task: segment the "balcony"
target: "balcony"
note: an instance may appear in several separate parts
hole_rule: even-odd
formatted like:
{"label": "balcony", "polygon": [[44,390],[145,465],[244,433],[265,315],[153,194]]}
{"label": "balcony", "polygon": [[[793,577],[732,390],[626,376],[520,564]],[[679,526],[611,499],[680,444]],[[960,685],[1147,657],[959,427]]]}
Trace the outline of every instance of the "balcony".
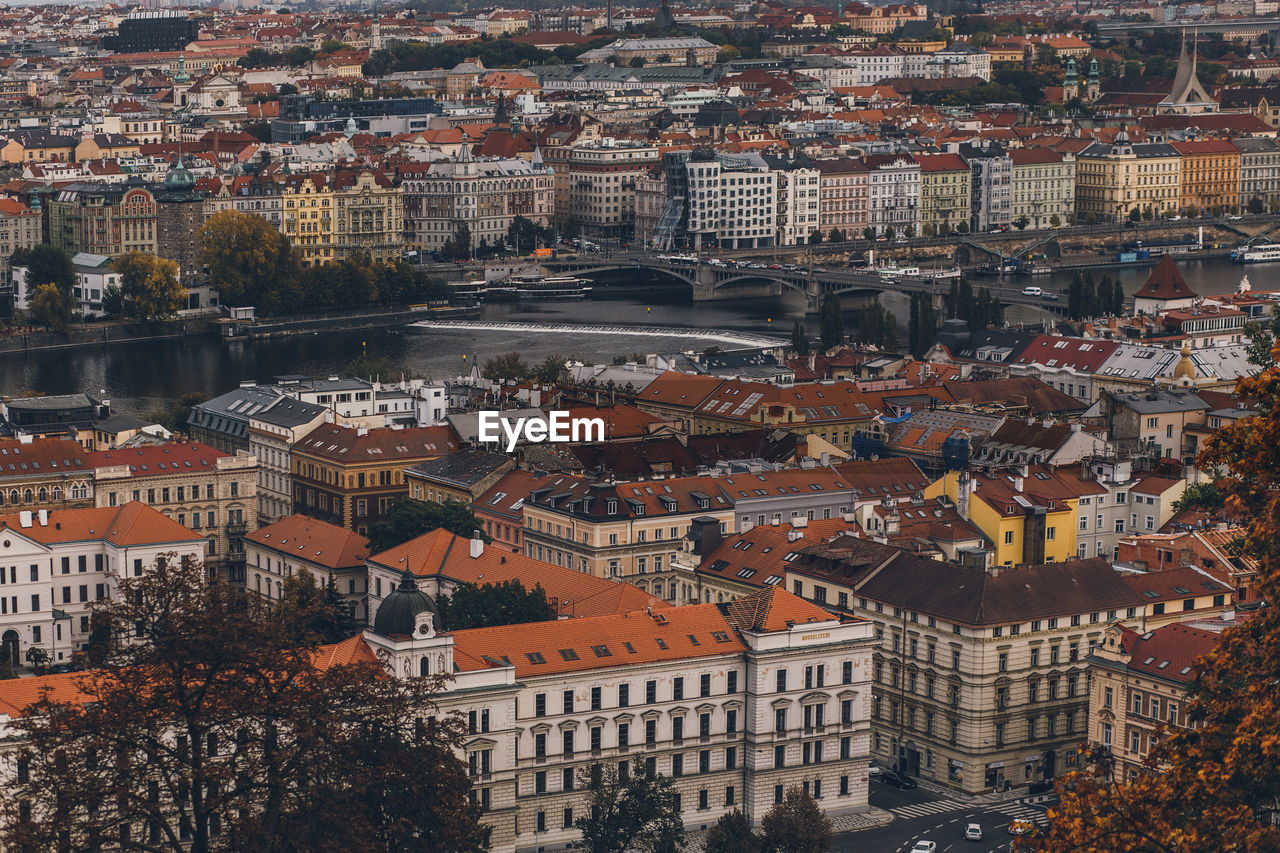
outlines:
{"label": "balcony", "polygon": [[228,536],[244,536],[247,532],[247,522],[241,521],[228,522],[226,526],[226,531]]}

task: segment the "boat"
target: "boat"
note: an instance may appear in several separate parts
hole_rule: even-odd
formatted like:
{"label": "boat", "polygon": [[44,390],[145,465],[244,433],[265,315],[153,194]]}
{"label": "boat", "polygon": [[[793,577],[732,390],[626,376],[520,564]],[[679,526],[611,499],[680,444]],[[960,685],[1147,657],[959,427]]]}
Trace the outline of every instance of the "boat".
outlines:
{"label": "boat", "polygon": [[903,280],[924,282],[957,279],[961,278],[961,271],[959,267],[954,266],[944,268],[922,269],[917,268],[912,272],[905,272],[900,276]]}
{"label": "boat", "polygon": [[1231,260],[1235,263],[1243,264],[1273,262],[1280,261],[1280,243],[1261,243],[1242,247],[1231,252]]}
{"label": "boat", "polygon": [[513,288],[517,299],[522,301],[533,300],[566,300],[585,299],[592,289],[587,280],[566,275],[553,275],[549,276],[538,273],[517,273],[508,277],[507,282]]}
{"label": "boat", "polygon": [[891,258],[888,262],[883,262],[874,269],[881,278],[891,282],[900,279],[917,279],[920,275],[920,268],[916,266],[900,266]]}
{"label": "boat", "polygon": [[1008,261],[1001,265],[987,265],[979,267],[973,271],[975,275],[982,276],[992,276],[1011,275],[1019,272],[1019,267],[1017,263],[1012,261]]}

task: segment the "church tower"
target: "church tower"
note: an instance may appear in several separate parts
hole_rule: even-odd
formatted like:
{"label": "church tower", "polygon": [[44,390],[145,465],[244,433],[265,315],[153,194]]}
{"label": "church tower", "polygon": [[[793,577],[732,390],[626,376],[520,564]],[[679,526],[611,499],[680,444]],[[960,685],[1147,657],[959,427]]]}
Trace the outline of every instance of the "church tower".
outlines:
{"label": "church tower", "polygon": [[1069,57],[1066,66],[1063,87],[1064,91],[1063,96],[1065,102],[1079,97],[1079,91],[1077,69],[1074,57]]}
{"label": "church tower", "polygon": [[1096,57],[1091,59],[1086,85],[1086,99],[1090,102],[1095,102],[1101,97],[1100,84],[1100,79],[1098,63]]}

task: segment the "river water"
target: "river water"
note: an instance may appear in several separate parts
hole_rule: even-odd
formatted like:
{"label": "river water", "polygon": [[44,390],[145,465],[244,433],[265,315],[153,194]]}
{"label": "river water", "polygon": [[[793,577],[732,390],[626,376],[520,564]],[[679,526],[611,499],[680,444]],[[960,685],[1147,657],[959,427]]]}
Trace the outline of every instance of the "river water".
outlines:
{"label": "river water", "polygon": [[[707,344],[683,338],[614,337],[573,332],[520,334],[469,330],[422,330],[409,328],[308,334],[276,339],[229,343],[207,336],[176,342],[150,342],[74,351],[0,356],[0,394],[84,392],[109,398],[117,411],[140,415],[190,392],[221,393],[248,379],[264,381],[283,374],[327,375],[339,372],[363,353],[418,376],[445,378],[465,373],[472,361],[515,350],[533,363],[553,353],[597,362],[619,354],[700,349]],[[794,320],[804,317],[805,301],[794,293],[771,299],[749,299],[693,304],[687,288],[655,288],[647,294],[609,298],[605,288],[598,288],[590,301],[531,304],[512,303],[484,305],[482,320],[549,323],[692,327],[751,331],[788,339]],[[1234,291],[1244,270],[1224,260],[1194,260],[1179,265],[1192,289],[1206,295]],[[1280,289],[1280,264],[1247,267],[1254,289]],[[1142,285],[1151,267],[1095,270],[1096,280],[1104,273],[1121,279],[1129,295]],[[903,341],[906,335],[907,297],[890,291],[881,298],[898,317]],[[1048,316],[1038,309],[1014,306],[1006,314],[1011,321],[1036,322]],[[1048,283],[1038,279],[1036,285],[1065,291],[1072,275],[1056,273]],[[808,317],[807,329],[816,335],[816,317]],[[1021,288],[1027,279],[1011,279],[1004,284]],[[856,322],[856,311],[850,311],[845,326]],[[975,286],[994,284],[976,279]]]}

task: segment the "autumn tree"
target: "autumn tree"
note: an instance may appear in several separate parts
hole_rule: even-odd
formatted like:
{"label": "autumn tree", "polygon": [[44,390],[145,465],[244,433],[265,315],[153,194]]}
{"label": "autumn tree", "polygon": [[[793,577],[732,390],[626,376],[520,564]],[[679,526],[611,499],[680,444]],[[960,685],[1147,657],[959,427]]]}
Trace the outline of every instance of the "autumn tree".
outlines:
{"label": "autumn tree", "polygon": [[300,638],[281,621],[254,618],[241,589],[207,582],[201,564],[169,555],[138,576],[121,578],[119,596],[94,611],[110,639],[101,646],[100,665],[41,697],[8,722],[15,735],[12,757],[19,769],[0,796],[0,843],[6,850],[117,850],[133,853],[221,853],[442,850],[477,853],[487,847],[487,830],[478,823],[479,809],[470,802],[466,769],[455,755],[466,729],[457,715],[439,715],[432,701],[440,679],[386,678],[383,666],[370,656],[333,664],[315,635]]}
{"label": "autumn tree", "polygon": [[598,764],[580,771],[580,782],[589,795],[589,808],[574,824],[582,833],[581,847],[589,853],[622,853],[629,850],[645,850],[654,853],[675,853],[684,839],[684,830],[673,779],[649,770],[643,758],[637,755],[622,773],[612,764],[605,768]]}
{"label": "autumn tree", "polygon": [[[1050,823],[1042,838],[1019,841],[1019,849],[1066,853],[1207,853],[1280,850],[1280,695],[1275,679],[1280,667],[1280,609],[1270,605],[1223,630],[1215,649],[1198,661],[1183,712],[1187,726],[1164,726],[1146,760],[1149,770],[1131,781],[1112,778],[1112,755],[1099,745],[1090,755],[1090,768],[1059,782],[1060,803],[1049,811]],[[1260,414],[1224,425],[1208,440],[1197,465],[1203,470],[1225,469],[1230,475],[1216,482],[1228,515],[1243,521],[1239,553],[1258,562],[1254,599],[1280,602],[1280,369],[1273,365],[1237,383],[1238,396],[1256,401]]]}
{"label": "autumn tree", "polygon": [[50,328],[63,334],[67,333],[75,308],[74,297],[63,292],[54,283],[46,283],[37,286],[28,301],[28,313],[33,322]]}
{"label": "autumn tree", "polygon": [[761,823],[764,849],[776,853],[825,853],[832,837],[832,825],[809,794],[798,787],[792,787],[787,790],[782,801],[774,805],[764,816]]}
{"label": "autumn tree", "polygon": [[555,620],[558,614],[540,583],[527,589],[519,579],[496,583],[487,583],[476,586],[466,585],[457,587],[451,595],[440,595],[436,601],[441,621],[447,630],[454,631],[478,627],[486,627]]}
{"label": "autumn tree", "polygon": [[486,361],[481,370],[482,377],[494,381],[520,380],[529,376],[530,368],[519,352],[510,352],[494,356]]}
{"label": "autumn tree", "polygon": [[215,214],[207,220],[200,233],[200,263],[209,269],[209,283],[218,290],[222,303],[235,306],[255,305],[267,294],[275,291],[281,278],[295,275],[292,250],[287,240],[277,229],[260,217],[226,209]]}
{"label": "autumn tree", "polygon": [[262,616],[280,621],[301,642],[310,637],[317,637],[324,642],[338,642],[359,632],[359,626],[354,617],[351,606],[338,591],[332,578],[323,584],[319,583],[312,573],[304,567],[282,580],[280,598],[272,601]]}
{"label": "autumn tree", "polygon": [[161,319],[175,315],[186,303],[186,290],[178,281],[178,265],[173,261],[134,250],[118,257],[112,263],[112,269],[120,274],[120,286],[123,312],[126,316],[139,321]]}
{"label": "autumn tree", "polygon": [[410,498],[404,498],[397,501],[389,514],[369,528],[370,553],[378,553],[437,529],[444,529],[459,536],[488,538],[482,531],[482,525],[467,505],[453,500],[440,503],[422,501]]}
{"label": "autumn tree", "polygon": [[69,255],[59,247],[43,243],[14,255],[13,265],[26,267],[25,284],[27,296],[28,313],[33,322],[43,325],[62,333],[66,333],[70,322],[78,307],[74,294],[75,272]]}

